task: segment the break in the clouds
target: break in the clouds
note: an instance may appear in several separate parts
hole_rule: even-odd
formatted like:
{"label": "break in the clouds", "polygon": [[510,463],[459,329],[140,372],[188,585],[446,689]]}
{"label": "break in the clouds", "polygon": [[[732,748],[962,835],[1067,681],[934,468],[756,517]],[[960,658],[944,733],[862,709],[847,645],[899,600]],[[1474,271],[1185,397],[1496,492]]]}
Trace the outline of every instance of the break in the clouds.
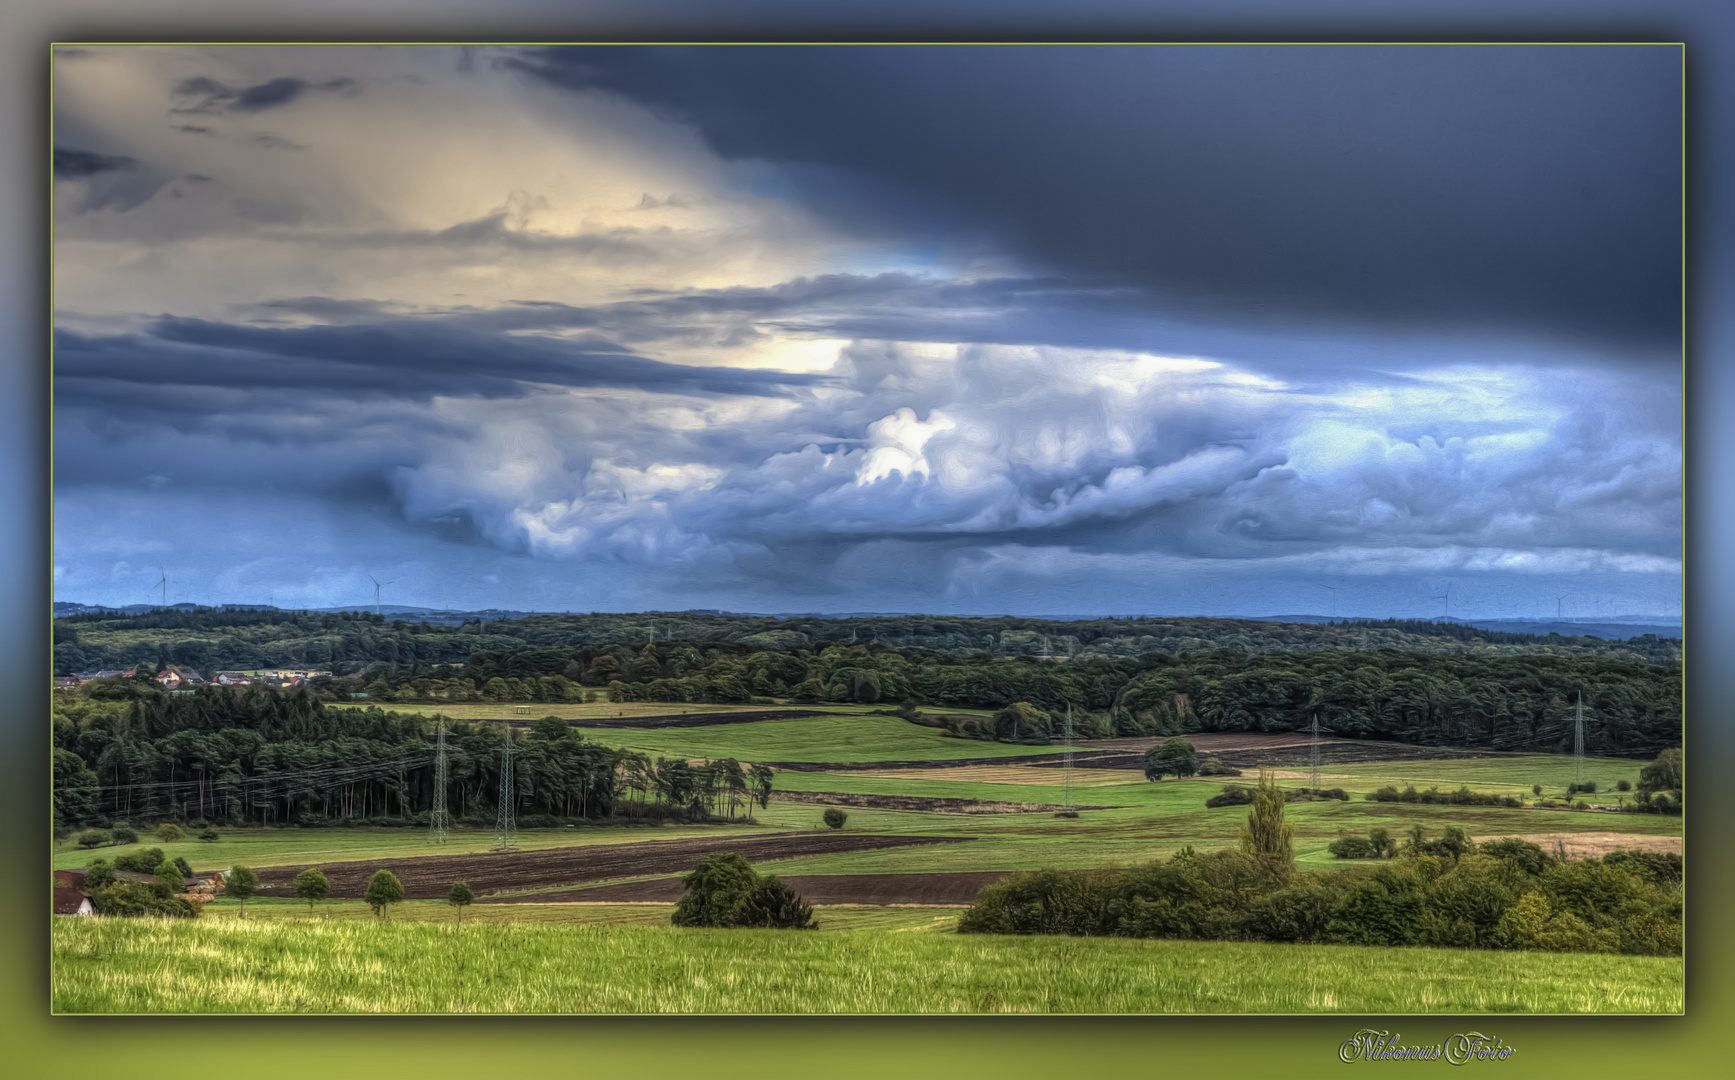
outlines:
{"label": "break in the clouds", "polygon": [[1456,615],[1669,614],[1680,586],[1679,53],[1650,49],[500,49],[94,48],[56,63],[56,595],[88,602],[141,602],[163,566],[181,600],[356,603],[369,572],[394,574],[396,602],[477,607],[1101,612],[1438,614],[1449,581]]}

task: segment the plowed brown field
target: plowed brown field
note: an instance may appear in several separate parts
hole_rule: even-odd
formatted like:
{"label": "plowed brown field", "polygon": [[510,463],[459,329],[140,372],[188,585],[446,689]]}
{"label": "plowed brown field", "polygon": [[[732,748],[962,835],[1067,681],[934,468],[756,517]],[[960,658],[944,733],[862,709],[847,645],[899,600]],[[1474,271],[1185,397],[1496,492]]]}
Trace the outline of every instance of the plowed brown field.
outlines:
{"label": "plowed brown field", "polygon": [[[963,842],[968,838],[883,836],[826,832],[775,836],[656,841],[642,843],[390,859],[317,865],[327,875],[333,898],[361,898],[375,870],[388,869],[399,878],[409,899],[444,898],[454,881],[466,880],[477,894],[530,889],[660,874],[683,873],[706,855],[734,850],[753,863],[832,853]],[[308,865],[261,868],[261,896],[292,896],[294,876]]]}
{"label": "plowed brown field", "polygon": [[[780,878],[812,905],[858,904],[869,905],[967,905],[973,902],[981,889],[1005,876],[1004,872],[960,872],[952,873],[862,875],[797,875]],[[680,878],[672,877],[655,880],[604,885],[568,892],[536,895],[536,902],[634,903],[638,902],[675,903],[683,894]],[[511,902],[509,897],[494,902]]]}

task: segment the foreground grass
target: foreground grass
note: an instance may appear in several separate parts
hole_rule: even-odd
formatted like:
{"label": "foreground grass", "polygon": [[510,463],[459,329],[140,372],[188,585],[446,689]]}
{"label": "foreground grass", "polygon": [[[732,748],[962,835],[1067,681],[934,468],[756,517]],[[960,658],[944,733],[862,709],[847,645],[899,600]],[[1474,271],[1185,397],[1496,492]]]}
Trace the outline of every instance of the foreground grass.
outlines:
{"label": "foreground grass", "polygon": [[84,919],[56,919],[52,929],[55,1013],[387,1012],[606,1013],[985,1013],[1012,1012],[1105,1013],[1442,1013],[1679,1012],[1682,1007],[1682,961],[1668,958],[1065,938],[1020,938],[884,932],[703,931],[635,926],[434,925],[406,923]]}

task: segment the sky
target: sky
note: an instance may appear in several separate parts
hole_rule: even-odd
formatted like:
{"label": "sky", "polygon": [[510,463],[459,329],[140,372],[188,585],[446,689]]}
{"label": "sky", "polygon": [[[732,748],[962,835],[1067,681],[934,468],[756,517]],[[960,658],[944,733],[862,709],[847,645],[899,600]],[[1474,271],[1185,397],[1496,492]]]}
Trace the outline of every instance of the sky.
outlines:
{"label": "sky", "polygon": [[321,606],[386,603],[549,610],[925,611],[970,614],[1313,614],[1510,618],[1680,615],[1682,508],[1680,50],[1669,47],[308,48],[183,46],[57,49],[54,81],[54,589],[57,600],[120,604],[174,601]]}

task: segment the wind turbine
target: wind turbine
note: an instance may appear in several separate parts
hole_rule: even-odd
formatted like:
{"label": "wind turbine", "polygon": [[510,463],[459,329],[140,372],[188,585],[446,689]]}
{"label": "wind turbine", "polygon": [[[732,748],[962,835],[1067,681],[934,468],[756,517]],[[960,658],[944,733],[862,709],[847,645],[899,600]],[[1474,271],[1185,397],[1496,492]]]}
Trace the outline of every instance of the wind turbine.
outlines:
{"label": "wind turbine", "polygon": [[1564,594],[1557,597],[1557,622],[1562,621],[1562,604],[1565,598],[1569,597],[1573,594]]}
{"label": "wind turbine", "polygon": [[1431,597],[1431,599],[1440,599],[1445,601],[1443,619],[1449,619],[1450,599],[1450,591],[1453,583],[1449,578],[1444,596]]}
{"label": "wind turbine", "polygon": [[380,582],[370,574],[369,576],[375,587],[376,595],[376,616],[381,616],[380,595],[380,591],[383,585],[387,585],[395,583],[395,579],[384,583]]}
{"label": "wind turbine", "polygon": [[166,584],[167,580],[166,575],[166,571],[163,567],[159,566],[160,578],[159,584],[162,589],[162,606],[166,609]]}

